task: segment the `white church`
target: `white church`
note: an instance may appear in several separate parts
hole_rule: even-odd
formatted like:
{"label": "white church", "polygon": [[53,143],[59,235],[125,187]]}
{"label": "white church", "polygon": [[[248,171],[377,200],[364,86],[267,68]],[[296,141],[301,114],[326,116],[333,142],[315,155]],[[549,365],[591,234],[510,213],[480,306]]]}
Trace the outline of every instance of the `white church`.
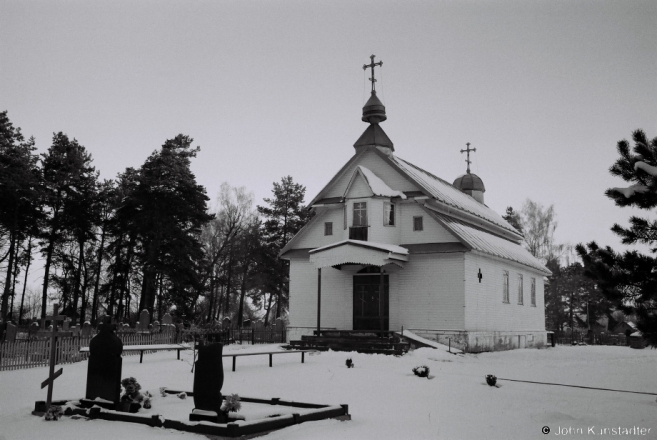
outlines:
{"label": "white church", "polygon": [[393,144],[379,124],[386,120],[385,108],[375,92],[374,67],[378,65],[371,56],[372,79],[372,95],[363,108],[362,120],[370,124],[354,145],[355,153],[309,204],[315,216],[283,249],[280,256],[290,261],[290,291],[288,340],[298,339],[317,330],[399,331],[403,329],[430,340],[451,344],[469,352],[475,352],[545,346],[544,279],[551,271],[522,247],[522,234],[484,203],[485,188],[481,179],[470,172],[469,147],[467,172],[450,183],[395,155]]}

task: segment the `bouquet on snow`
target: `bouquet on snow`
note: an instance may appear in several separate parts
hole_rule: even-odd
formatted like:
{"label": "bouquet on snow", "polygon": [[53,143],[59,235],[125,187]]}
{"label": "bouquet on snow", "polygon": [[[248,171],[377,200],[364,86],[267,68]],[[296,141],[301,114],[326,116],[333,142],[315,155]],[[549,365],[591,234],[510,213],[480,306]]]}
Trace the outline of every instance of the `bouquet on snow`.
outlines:
{"label": "bouquet on snow", "polygon": [[421,377],[427,377],[428,379],[429,373],[429,367],[425,365],[421,366],[418,366],[412,369],[413,373],[418,376]]}
{"label": "bouquet on snow", "polygon": [[229,412],[238,412],[241,408],[240,397],[236,394],[232,394],[224,396],[224,399],[220,408],[220,410],[227,414]]}

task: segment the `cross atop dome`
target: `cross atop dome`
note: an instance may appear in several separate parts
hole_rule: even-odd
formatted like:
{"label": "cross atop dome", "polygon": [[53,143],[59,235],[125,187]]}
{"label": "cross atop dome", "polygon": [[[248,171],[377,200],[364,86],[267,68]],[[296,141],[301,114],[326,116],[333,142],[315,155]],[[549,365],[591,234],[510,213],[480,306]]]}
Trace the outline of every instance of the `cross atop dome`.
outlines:
{"label": "cross atop dome", "polygon": [[476,152],[476,148],[470,149],[470,142],[466,143],[467,148],[465,149],[460,150],[461,153],[465,152],[467,153],[467,157],[466,161],[467,165],[467,174],[471,174],[470,167],[471,162],[469,158],[470,154],[470,152]]}
{"label": "cross atop dome", "polygon": [[368,67],[371,68],[371,75],[373,75],[369,79],[372,83],[372,92],[375,92],[375,84],[377,81],[374,76],[374,67],[378,66],[382,68],[382,61],[381,61],[377,63],[374,62],[375,55],[374,54],[370,56],[371,62],[369,65],[366,64],[362,66],[365,71]]}

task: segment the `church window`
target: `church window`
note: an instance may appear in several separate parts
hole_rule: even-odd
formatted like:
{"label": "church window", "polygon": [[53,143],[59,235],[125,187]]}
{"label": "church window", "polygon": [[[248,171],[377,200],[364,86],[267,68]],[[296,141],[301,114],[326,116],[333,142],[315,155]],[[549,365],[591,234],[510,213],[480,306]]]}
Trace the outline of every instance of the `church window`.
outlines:
{"label": "church window", "polygon": [[422,231],[423,229],[423,217],[421,216],[417,216],[413,217],[413,230],[416,231]]}
{"label": "church window", "polygon": [[504,272],[503,270],[503,302],[505,303],[509,303],[509,272],[505,270]]}
{"label": "church window", "polygon": [[385,202],[384,205],[384,225],[387,226],[395,226],[395,206],[393,203]]}
{"label": "church window", "polygon": [[358,227],[363,227],[368,226],[367,217],[367,202],[357,202],[353,204],[353,226]]}
{"label": "church window", "polygon": [[326,236],[333,235],[333,223],[331,222],[325,222],[324,225],[324,235]]}
{"label": "church window", "polygon": [[343,205],[343,229],[346,230],[347,228],[347,204]]}
{"label": "church window", "polygon": [[523,276],[522,274],[518,274],[518,303],[519,305],[523,305],[524,301],[523,294]]}
{"label": "church window", "polygon": [[536,278],[531,278],[531,304],[532,306],[536,306]]}

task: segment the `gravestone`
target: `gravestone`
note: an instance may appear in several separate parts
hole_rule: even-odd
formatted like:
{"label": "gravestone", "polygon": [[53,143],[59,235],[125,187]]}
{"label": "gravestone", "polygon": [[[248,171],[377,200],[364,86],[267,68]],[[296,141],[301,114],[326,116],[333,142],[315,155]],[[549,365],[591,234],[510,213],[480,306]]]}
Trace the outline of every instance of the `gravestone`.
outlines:
{"label": "gravestone", "polygon": [[[91,334],[92,329],[91,325],[89,321],[86,321],[82,326],[81,332],[81,336],[86,337],[90,336]],[[99,328],[103,325],[102,321],[100,322],[99,323]]]}
{"label": "gravestone", "polygon": [[251,327],[252,321],[249,319],[248,319],[243,322],[243,327]]}
{"label": "gravestone", "polygon": [[[193,397],[196,410],[208,411],[212,411],[216,413],[218,418],[217,421],[225,423],[221,416],[224,415],[220,409],[223,401],[221,391],[224,380],[222,357],[223,344],[219,343],[214,343],[207,345],[199,343],[197,348],[198,358],[195,364],[194,380],[193,385]],[[189,420],[193,420],[192,414]]]}
{"label": "gravestone", "polygon": [[153,331],[159,331],[160,329],[160,324],[158,320],[155,320],[152,325],[153,327]]}
{"label": "gravestone", "polygon": [[37,322],[32,322],[29,326],[28,332],[29,336],[30,337],[35,336],[39,330],[40,328],[39,323]]}
{"label": "gravestone", "polygon": [[227,329],[231,327],[231,320],[227,317],[222,320],[222,327],[223,329]]}
{"label": "gravestone", "polygon": [[15,342],[16,338],[17,331],[17,327],[10,322],[7,322],[6,333],[5,341],[8,342]]}
{"label": "gravestone", "polygon": [[148,311],[147,310],[143,310],[140,314],[140,319],[139,317],[140,326],[141,324],[140,330],[144,331],[148,330],[148,329],[150,322],[150,316]]}
{"label": "gravestone", "polygon": [[102,321],[102,325],[99,325],[100,331],[91,341],[89,345],[89,357],[87,379],[86,398],[92,400],[97,398],[101,398],[113,402],[118,407],[120,400],[122,360],[121,354],[123,349],[123,343],[114,333],[115,325],[111,324],[111,317],[104,317]]}
{"label": "gravestone", "polygon": [[163,324],[168,324],[166,325],[173,324],[173,321],[171,315],[168,313],[166,313],[163,317]]}
{"label": "gravestone", "polygon": [[68,331],[70,326],[70,322],[72,322],[68,320],[70,319],[66,319],[63,323],[63,331]]}
{"label": "gravestone", "polygon": [[263,330],[264,328],[264,322],[261,320],[259,320],[254,323],[255,330]]}

